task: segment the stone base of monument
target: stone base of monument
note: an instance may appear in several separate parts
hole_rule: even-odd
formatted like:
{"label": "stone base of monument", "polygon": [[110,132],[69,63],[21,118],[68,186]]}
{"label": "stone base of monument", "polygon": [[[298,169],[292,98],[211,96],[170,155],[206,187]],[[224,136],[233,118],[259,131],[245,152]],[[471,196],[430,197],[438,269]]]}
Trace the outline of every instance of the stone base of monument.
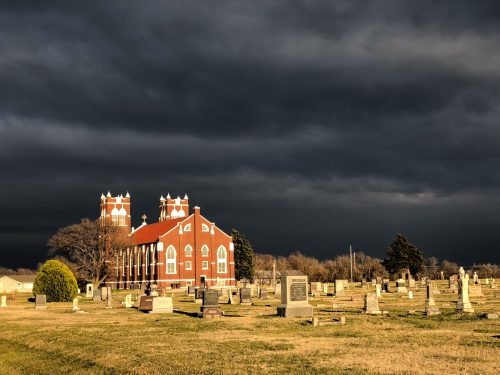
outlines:
{"label": "stone base of monument", "polygon": [[346,321],[344,316],[341,316],[339,320],[320,320],[319,318],[315,317],[314,316],[311,322],[316,328],[316,326],[333,325],[345,325],[345,323]]}
{"label": "stone base of monument", "polygon": [[457,303],[456,311],[458,312],[473,313],[474,313],[474,309],[472,307],[470,303],[465,304],[458,302],[460,303]]}
{"label": "stone base of monument", "polygon": [[313,313],[313,308],[312,306],[307,304],[308,305],[304,305],[292,306],[282,305],[278,306],[277,311],[278,316],[283,317],[291,318],[300,317],[312,317]]}
{"label": "stone base of monument", "polygon": [[432,307],[427,307],[425,311],[425,315],[430,316],[437,315],[441,314],[441,313],[438,307],[430,306]]}
{"label": "stone base of monument", "polygon": [[203,307],[202,306],[201,311],[198,315],[199,317],[209,319],[214,318],[218,318],[222,317],[222,313],[219,307]]}

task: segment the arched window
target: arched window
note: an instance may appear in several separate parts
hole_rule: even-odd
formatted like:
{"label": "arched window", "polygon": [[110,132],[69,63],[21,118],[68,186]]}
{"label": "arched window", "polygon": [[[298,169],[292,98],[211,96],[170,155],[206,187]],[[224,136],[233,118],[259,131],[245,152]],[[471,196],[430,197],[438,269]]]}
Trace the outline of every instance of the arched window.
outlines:
{"label": "arched window", "polygon": [[172,218],[177,218],[178,216],[178,212],[175,208],[171,211],[170,216]]}
{"label": "arched window", "polygon": [[228,272],[226,271],[227,267],[226,268],[227,262],[227,252],[224,246],[222,244],[218,249],[217,253],[218,273],[224,273]]}
{"label": "arched window", "polygon": [[190,224],[186,224],[184,228],[185,233],[186,232],[191,231],[191,224],[189,223]]}
{"label": "arched window", "polygon": [[175,274],[176,272],[176,251],[174,247],[170,245],[167,249],[166,254],[166,273],[169,274]]}
{"label": "arched window", "polygon": [[185,248],[185,257],[192,257],[192,249],[191,245],[187,245]]}
{"label": "arched window", "polygon": [[126,214],[127,216],[126,210],[122,207],[118,212],[118,225],[121,226],[125,226],[126,224]]}
{"label": "arched window", "polygon": [[119,219],[119,212],[117,208],[115,208],[117,207],[113,208],[111,212],[112,220],[112,225],[118,225]]}
{"label": "arched window", "polygon": [[209,249],[207,245],[203,245],[201,249],[201,253],[203,257],[207,257],[209,253]]}
{"label": "arched window", "polygon": [[209,232],[209,228],[206,224],[202,224],[202,232]]}

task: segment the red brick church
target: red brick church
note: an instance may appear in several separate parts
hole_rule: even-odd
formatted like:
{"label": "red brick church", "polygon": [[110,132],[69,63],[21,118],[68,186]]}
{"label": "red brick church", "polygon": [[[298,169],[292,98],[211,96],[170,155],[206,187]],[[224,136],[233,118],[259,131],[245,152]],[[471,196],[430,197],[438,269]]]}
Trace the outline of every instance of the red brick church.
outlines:
{"label": "red brick church", "polygon": [[113,197],[109,192],[106,196],[101,194],[100,217],[101,225],[116,225],[124,228],[131,238],[133,246],[117,255],[113,269],[114,275],[105,283],[121,289],[141,288],[148,284],[155,283],[161,287],[214,286],[235,286],[234,249],[231,236],[225,233],[212,222],[201,215],[199,207],[194,207],[194,212],[190,214],[188,197],[171,199],[170,195],[160,197],[160,213],[158,222],[147,224],[144,215],[142,224],[136,228],[131,227],[131,198],[129,193]]}

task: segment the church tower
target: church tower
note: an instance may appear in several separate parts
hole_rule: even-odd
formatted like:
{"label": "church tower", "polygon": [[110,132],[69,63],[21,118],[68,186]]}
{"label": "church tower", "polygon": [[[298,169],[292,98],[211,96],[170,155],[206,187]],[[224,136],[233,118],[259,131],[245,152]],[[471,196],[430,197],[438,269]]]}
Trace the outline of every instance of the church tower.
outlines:
{"label": "church tower", "polygon": [[127,234],[131,231],[130,199],[130,194],[127,192],[125,196],[121,194],[115,197],[114,198],[108,190],[107,195],[101,194],[100,205],[100,220],[101,226],[112,225],[122,227],[125,229]]}
{"label": "church tower", "polygon": [[189,216],[189,205],[187,193],[182,200],[178,195],[176,199],[172,199],[168,193],[166,199],[162,195],[160,198],[160,214],[159,221],[161,222],[166,221],[170,219],[174,219]]}

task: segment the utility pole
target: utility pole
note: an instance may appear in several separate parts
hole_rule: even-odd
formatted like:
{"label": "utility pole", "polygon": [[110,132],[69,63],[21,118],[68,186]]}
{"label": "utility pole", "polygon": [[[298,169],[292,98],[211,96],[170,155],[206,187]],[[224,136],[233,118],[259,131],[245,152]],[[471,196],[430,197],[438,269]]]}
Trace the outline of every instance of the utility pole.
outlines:
{"label": "utility pole", "polygon": [[349,245],[350,257],[350,281],[352,284],[353,280],[353,266],[352,251],[352,247],[353,246]]}
{"label": "utility pole", "polygon": [[276,262],[277,261],[273,260],[273,267],[272,284],[273,290],[275,290],[276,284]]}

